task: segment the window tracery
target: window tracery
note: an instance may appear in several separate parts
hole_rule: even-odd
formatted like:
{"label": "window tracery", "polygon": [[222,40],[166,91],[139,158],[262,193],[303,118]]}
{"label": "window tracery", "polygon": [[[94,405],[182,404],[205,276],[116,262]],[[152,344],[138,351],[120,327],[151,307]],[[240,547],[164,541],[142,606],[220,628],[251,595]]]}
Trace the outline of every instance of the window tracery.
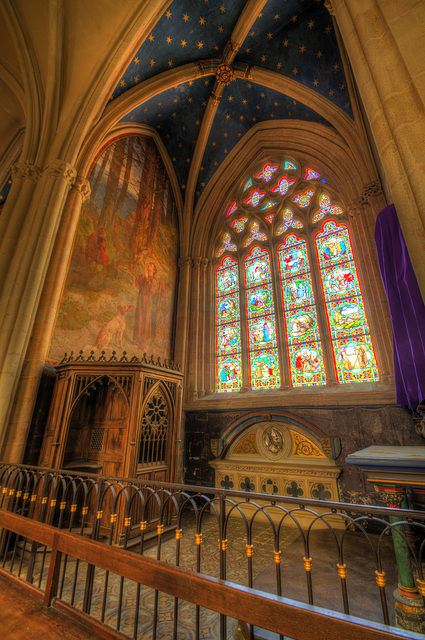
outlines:
{"label": "window tracery", "polygon": [[375,381],[380,379],[348,227],[344,220],[345,215],[337,194],[322,176],[318,167],[303,166],[292,158],[284,158],[279,162],[267,161],[244,181],[239,191],[223,213],[224,225],[217,240],[215,279],[216,317],[216,391],[237,391],[248,386],[253,390],[274,389],[284,385],[299,387],[326,385],[330,381],[341,383]]}

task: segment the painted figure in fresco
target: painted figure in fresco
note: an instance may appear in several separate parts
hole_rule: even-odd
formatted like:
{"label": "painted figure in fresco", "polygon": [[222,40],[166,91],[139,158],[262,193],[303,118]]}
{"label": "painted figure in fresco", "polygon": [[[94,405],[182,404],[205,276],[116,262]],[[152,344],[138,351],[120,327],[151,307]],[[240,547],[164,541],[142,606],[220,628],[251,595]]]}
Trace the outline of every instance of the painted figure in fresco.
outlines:
{"label": "painted figure in fresco", "polygon": [[95,348],[100,349],[105,349],[114,337],[116,346],[123,350],[122,338],[125,328],[125,315],[133,310],[135,306],[122,305],[118,305],[116,315],[102,326],[97,336],[95,344]]}
{"label": "painted figure in fresco", "polygon": [[98,231],[90,234],[87,239],[85,250],[85,257],[87,265],[92,268],[102,269],[104,267],[109,263],[109,258],[106,252],[106,229],[102,227]]}
{"label": "painted figure in fresco", "polygon": [[145,348],[151,343],[155,336],[155,329],[158,300],[158,293],[159,289],[158,282],[155,276],[157,271],[156,265],[152,262],[149,262],[143,274],[134,277],[134,283],[138,290],[138,296],[135,314],[133,337],[134,342],[140,347]]}
{"label": "painted figure in fresco", "polygon": [[273,427],[269,427],[265,432],[263,437],[264,439],[264,444],[270,453],[275,454],[279,453],[283,447],[283,439],[282,435],[279,430]]}
{"label": "painted figure in fresco", "polygon": [[289,324],[289,331],[293,337],[302,337],[312,332],[313,328],[314,330],[315,321],[311,316],[305,313],[297,315]]}
{"label": "painted figure in fresco", "polygon": [[298,303],[305,300],[309,297],[306,283],[303,281],[296,281],[287,286],[287,292],[290,298],[290,301],[294,303]]}
{"label": "painted figure in fresco", "polygon": [[296,354],[295,361],[295,366],[298,374],[306,375],[315,373],[319,370],[320,366],[320,360],[316,351],[312,349],[305,348],[300,351]]}
{"label": "painted figure in fresco", "polygon": [[350,270],[335,269],[335,270],[328,274],[325,284],[330,293],[334,293],[341,294],[345,293],[353,287],[355,283],[354,280],[354,276]]}

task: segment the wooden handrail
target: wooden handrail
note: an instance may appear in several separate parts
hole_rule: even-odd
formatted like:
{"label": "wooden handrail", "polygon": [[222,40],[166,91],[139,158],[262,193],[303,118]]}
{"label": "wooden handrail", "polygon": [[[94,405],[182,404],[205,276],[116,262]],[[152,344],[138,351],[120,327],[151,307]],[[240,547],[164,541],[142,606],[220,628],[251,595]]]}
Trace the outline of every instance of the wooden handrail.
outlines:
{"label": "wooden handrail", "polygon": [[423,635],[405,631],[295,601],[218,579],[130,552],[117,547],[104,544],[0,509],[0,527],[41,544],[52,548],[49,570],[44,601],[48,606],[56,596],[61,556],[65,554],[170,595],[267,630],[299,640],[365,640],[396,640],[402,638],[423,640]]}

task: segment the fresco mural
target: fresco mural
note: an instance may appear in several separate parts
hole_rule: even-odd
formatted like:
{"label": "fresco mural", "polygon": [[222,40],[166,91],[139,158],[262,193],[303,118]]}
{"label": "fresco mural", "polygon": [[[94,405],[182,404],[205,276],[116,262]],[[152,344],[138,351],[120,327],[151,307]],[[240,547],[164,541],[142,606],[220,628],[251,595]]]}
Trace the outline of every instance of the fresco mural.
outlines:
{"label": "fresco mural", "polygon": [[129,355],[141,356],[144,352],[165,358],[172,357],[173,322],[177,279],[178,237],[177,213],[170,184],[154,141],[147,137],[131,136],[116,140],[99,155],[90,173],[91,198],[83,205],[72,257],[62,297],[49,357],[50,362],[58,362],[65,352],[94,349],[96,357],[103,350],[108,352],[125,350]]}

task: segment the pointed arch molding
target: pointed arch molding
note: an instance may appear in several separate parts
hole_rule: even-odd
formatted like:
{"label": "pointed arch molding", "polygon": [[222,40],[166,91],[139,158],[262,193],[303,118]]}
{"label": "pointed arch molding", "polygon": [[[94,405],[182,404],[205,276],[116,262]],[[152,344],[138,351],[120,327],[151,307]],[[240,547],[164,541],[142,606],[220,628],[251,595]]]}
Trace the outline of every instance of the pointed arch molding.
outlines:
{"label": "pointed arch molding", "polygon": [[213,176],[201,197],[195,212],[195,218],[191,242],[193,255],[208,255],[210,248],[210,242],[222,220],[222,214],[227,202],[236,186],[250,170],[253,164],[269,158],[277,158],[283,153],[295,156],[303,162],[316,164],[329,176],[329,180],[337,190],[342,201],[347,205],[361,194],[365,184],[370,181],[371,169],[363,160],[358,148],[353,150],[336,130],[320,124],[297,120],[266,121],[255,125],[244,137],[232,151]]}
{"label": "pointed arch molding", "polygon": [[295,430],[298,429],[309,434],[320,441],[323,452],[331,459],[336,460],[339,456],[341,452],[341,442],[339,438],[333,438],[329,437],[321,430],[312,424],[303,419],[294,416],[288,412],[272,409],[271,408],[270,413],[264,412],[254,412],[246,415],[231,423],[228,428],[224,431],[220,438],[211,440],[211,447],[216,457],[221,459],[225,458],[227,454],[235,442],[243,433],[247,433],[254,424],[262,423],[284,422],[294,426]]}

